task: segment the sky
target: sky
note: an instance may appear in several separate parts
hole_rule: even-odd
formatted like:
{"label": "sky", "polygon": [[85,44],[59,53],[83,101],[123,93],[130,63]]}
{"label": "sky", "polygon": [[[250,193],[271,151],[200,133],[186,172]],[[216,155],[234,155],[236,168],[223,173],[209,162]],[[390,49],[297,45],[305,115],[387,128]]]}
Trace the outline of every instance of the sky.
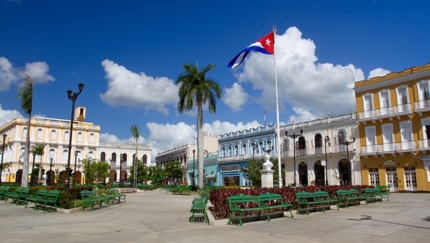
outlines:
{"label": "sky", "polygon": [[[86,120],[100,126],[100,142],[134,143],[130,127],[135,124],[141,132],[139,143],[152,146],[152,159],[159,152],[185,144],[196,144],[197,110],[181,114],[177,111],[178,87],[175,82],[184,64],[191,63],[201,68],[209,64],[215,64],[216,68],[207,73],[207,77],[216,80],[223,89],[223,98],[217,102],[216,114],[212,114],[204,107],[204,130],[213,136],[276,122],[275,76],[274,59],[278,82],[280,124],[289,124],[324,117],[329,113],[333,116],[351,112],[355,107],[354,82],[429,63],[430,1],[412,0],[301,0],[244,1],[168,0],[149,1],[81,0],[0,0],[0,127],[18,116],[26,117],[17,98],[17,90],[26,74],[34,81],[33,116],[63,119],[70,119],[72,102],[67,97],[67,89],[78,91],[78,83],[84,83],[84,89],[76,101],[76,106],[87,107]],[[275,56],[252,52],[241,65],[234,69],[226,68],[230,60],[246,47],[271,32],[275,24]]]}

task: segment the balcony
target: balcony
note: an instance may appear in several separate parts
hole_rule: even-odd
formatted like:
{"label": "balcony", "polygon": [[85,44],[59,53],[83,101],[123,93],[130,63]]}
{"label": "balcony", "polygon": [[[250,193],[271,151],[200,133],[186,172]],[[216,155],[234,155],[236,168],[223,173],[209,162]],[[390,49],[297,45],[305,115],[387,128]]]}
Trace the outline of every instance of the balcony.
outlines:
{"label": "balcony", "polygon": [[[110,162],[110,165],[111,169],[120,169],[120,162]],[[129,170],[130,168],[130,166],[126,164],[128,163],[126,162],[122,162],[122,166],[121,166],[122,168],[121,169],[125,170]]]}
{"label": "balcony", "polygon": [[413,153],[416,151],[415,144],[416,146],[415,141],[403,141],[405,142],[393,143],[387,143],[380,145],[372,145],[362,146],[361,149],[361,155],[367,158],[368,158],[369,155],[374,155],[372,156],[377,157],[380,155],[384,158],[386,154],[390,154],[394,156],[398,154],[402,155],[407,152]]}
{"label": "balcony", "polygon": [[419,141],[419,146],[418,148],[419,150],[424,152],[425,154],[427,150],[430,150],[430,140],[419,140],[418,143]]}
{"label": "balcony", "polygon": [[417,102],[415,102],[415,110],[421,117],[423,112],[430,111],[430,100],[421,100]]}
{"label": "balcony", "polygon": [[359,113],[359,121],[362,122],[371,121],[374,123],[378,120],[382,121],[382,119],[387,118],[391,120],[395,115],[398,119],[399,118],[403,115],[408,115],[410,118],[412,115],[412,108],[411,104],[402,104],[404,105],[399,105],[390,107],[386,107],[378,109],[365,111]]}
{"label": "balcony", "polygon": [[[295,156],[297,157],[316,156],[321,155],[325,155],[325,151],[327,154],[336,153],[346,153],[347,151],[346,145],[340,145],[338,146],[316,147],[312,148],[302,149],[297,149],[295,152]],[[284,158],[293,157],[294,155],[294,150],[283,151],[282,155]],[[349,149],[349,151],[353,152],[353,149],[351,145]]]}
{"label": "balcony", "polygon": [[232,156],[226,157],[222,157],[218,158],[218,162],[228,162],[241,161],[248,160],[254,157],[255,159],[259,158],[263,158],[262,157],[261,155],[255,155],[243,154],[245,155]]}

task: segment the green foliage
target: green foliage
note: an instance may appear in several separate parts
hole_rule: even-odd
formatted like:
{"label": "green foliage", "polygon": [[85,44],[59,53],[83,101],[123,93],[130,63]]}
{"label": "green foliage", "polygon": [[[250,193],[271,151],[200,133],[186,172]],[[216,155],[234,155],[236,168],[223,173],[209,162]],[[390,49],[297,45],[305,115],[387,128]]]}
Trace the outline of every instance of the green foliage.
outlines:
{"label": "green foliage", "polygon": [[60,194],[59,200],[57,205],[59,208],[68,209],[72,208],[74,206],[74,202],[75,198],[73,194],[72,193],[68,193],[65,191],[61,191]]}
{"label": "green foliage", "polygon": [[[150,168],[149,167],[145,165],[139,159],[138,164],[137,179],[137,183],[141,183],[144,181],[150,181],[151,179],[151,177],[149,173]],[[134,167],[130,167],[130,175],[128,179],[131,183],[133,181],[134,177]]]}
{"label": "green foliage", "polygon": [[[37,182],[37,178],[39,173],[40,165],[41,164],[37,163],[36,162],[35,167],[31,174],[31,183],[32,185],[37,184],[35,185],[39,184]],[[45,169],[42,168],[42,175],[45,174]]]}
{"label": "green foliage", "polygon": [[165,172],[163,168],[159,165],[155,165],[157,166],[153,166],[149,167],[149,175],[153,184],[156,185],[161,185],[165,180]]}
{"label": "green foliage", "polygon": [[182,178],[182,168],[180,163],[176,161],[171,161],[173,162],[167,162],[165,165],[165,169],[164,167],[165,172],[165,176],[166,176],[169,178]]}
{"label": "green foliage", "polygon": [[[261,175],[260,170],[262,170],[264,161],[263,160],[259,160],[251,159],[249,162],[248,166],[242,168],[241,170],[249,179],[252,183],[253,186],[257,187],[261,187]],[[279,183],[278,162],[278,158],[270,158],[270,160],[273,164],[272,170],[274,170],[273,178],[274,182],[273,181],[274,185],[280,184]],[[286,173],[282,170],[282,175]]]}
{"label": "green foliage", "polygon": [[109,175],[109,171],[110,167],[109,164],[103,161],[98,161],[95,159],[83,159],[82,162],[84,166],[83,172],[86,176],[86,181],[87,183],[92,182],[97,182],[104,181]]}

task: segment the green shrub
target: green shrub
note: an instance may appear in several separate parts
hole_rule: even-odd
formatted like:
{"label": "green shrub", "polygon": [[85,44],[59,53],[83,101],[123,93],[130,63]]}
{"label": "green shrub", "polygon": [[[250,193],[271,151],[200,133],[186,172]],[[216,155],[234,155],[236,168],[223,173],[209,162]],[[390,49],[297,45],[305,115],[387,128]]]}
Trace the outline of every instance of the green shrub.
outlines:
{"label": "green shrub", "polygon": [[74,207],[74,201],[75,199],[73,194],[72,193],[68,193],[65,191],[61,191],[57,206],[60,208],[66,209],[70,209],[70,208]]}

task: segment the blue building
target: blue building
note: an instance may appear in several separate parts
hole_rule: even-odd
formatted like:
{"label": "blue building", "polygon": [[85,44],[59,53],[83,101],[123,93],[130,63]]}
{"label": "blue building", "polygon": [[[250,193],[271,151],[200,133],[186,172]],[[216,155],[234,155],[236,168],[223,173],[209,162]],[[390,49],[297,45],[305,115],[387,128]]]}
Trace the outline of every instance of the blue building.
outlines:
{"label": "blue building", "polygon": [[256,159],[263,159],[264,155],[268,153],[264,151],[270,151],[270,156],[273,157],[277,154],[276,148],[280,146],[276,146],[276,123],[235,132],[223,134],[219,136],[218,164],[219,168],[217,175],[216,185],[229,186],[248,186],[253,183],[242,173],[241,169],[249,164],[249,160],[253,158]]}

